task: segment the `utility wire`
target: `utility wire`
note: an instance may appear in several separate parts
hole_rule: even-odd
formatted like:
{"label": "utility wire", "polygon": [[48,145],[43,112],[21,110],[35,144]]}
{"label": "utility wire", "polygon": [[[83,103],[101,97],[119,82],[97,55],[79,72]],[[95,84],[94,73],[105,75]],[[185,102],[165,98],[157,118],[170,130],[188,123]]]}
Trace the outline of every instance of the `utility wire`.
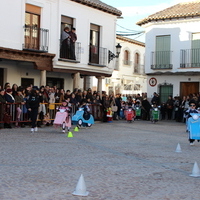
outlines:
{"label": "utility wire", "polygon": [[129,36],[138,35],[144,33],[144,31],[140,32],[131,34],[118,34],[116,35],[123,36]]}
{"label": "utility wire", "polygon": [[118,26],[126,30],[133,32],[139,32],[135,30],[128,29],[119,25],[120,24],[115,24]]}

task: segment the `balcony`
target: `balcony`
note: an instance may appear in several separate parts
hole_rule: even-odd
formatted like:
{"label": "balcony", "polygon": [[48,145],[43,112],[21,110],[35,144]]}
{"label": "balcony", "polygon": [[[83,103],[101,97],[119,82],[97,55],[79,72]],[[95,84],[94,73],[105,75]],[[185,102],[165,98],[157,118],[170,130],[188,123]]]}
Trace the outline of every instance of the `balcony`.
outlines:
{"label": "balcony", "polygon": [[130,66],[132,63],[132,61],[128,60],[123,60],[123,64],[126,65]]}
{"label": "balcony", "polygon": [[81,57],[81,43],[77,42],[74,43],[70,45],[71,44],[67,44],[67,41],[63,40],[65,41],[60,40],[60,56],[59,60],[63,61],[74,62],[78,62],[79,64]]}
{"label": "balcony", "polygon": [[134,63],[133,69],[133,73],[138,74],[139,74],[143,75],[144,73],[144,65],[138,64],[139,63]]}
{"label": "balcony", "polygon": [[107,65],[108,61],[108,52],[106,48],[100,47],[94,45],[90,45],[89,48],[89,65],[105,66]]}
{"label": "balcony", "polygon": [[25,26],[24,29],[24,39],[23,50],[26,50],[40,52],[48,52],[49,40],[49,30],[32,26]]}
{"label": "balcony", "polygon": [[199,68],[200,66],[200,49],[183,49],[185,50],[180,50],[180,68]]}
{"label": "balcony", "polygon": [[171,63],[172,55],[172,51],[155,51],[157,52],[152,52],[151,55],[151,69],[172,69],[173,65],[171,64],[172,62]]}

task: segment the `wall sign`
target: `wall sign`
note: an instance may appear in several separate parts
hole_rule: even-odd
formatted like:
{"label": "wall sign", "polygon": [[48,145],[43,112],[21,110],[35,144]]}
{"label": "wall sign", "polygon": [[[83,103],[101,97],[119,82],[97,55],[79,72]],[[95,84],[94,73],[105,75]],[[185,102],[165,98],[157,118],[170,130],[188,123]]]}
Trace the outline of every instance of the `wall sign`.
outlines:
{"label": "wall sign", "polygon": [[157,79],[153,77],[149,79],[149,85],[153,87],[156,86],[157,82]]}

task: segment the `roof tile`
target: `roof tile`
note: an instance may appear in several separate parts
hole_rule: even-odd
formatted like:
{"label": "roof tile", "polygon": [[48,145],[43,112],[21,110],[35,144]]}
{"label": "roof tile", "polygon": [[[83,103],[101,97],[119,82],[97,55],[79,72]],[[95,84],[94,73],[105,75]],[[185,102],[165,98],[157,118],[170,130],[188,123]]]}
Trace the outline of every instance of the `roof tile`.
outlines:
{"label": "roof tile", "polygon": [[107,4],[106,4],[99,0],[70,0],[72,1],[83,4],[87,6],[97,8],[95,9],[101,10],[108,13],[118,16],[121,16],[122,14],[123,13],[119,10]]}
{"label": "roof tile", "polygon": [[196,1],[180,3],[173,6],[165,9],[161,11],[160,11],[148,16],[148,17],[143,19],[136,23],[136,24],[141,26],[142,25],[147,23],[151,21],[155,21],[160,20],[177,18],[184,17],[189,17],[200,16],[200,0],[196,0]]}

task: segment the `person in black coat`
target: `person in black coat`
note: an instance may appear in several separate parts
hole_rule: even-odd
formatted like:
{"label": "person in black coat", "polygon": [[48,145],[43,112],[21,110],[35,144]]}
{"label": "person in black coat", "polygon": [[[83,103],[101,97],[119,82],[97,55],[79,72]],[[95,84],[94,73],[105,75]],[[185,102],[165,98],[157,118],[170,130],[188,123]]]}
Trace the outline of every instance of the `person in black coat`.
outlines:
{"label": "person in black coat", "polygon": [[117,111],[117,116],[119,120],[120,118],[120,111],[122,107],[121,104],[122,99],[121,98],[119,94],[116,94],[115,103],[118,108]]}
{"label": "person in black coat", "polygon": [[5,98],[8,103],[14,103],[15,101],[15,100],[12,94],[12,89],[7,89],[6,91]]}
{"label": "person in black coat", "polygon": [[150,120],[150,109],[152,108],[150,103],[149,102],[146,97],[142,100],[143,115],[143,119],[146,120]]}
{"label": "person in black coat", "polygon": [[37,118],[39,105],[42,100],[42,96],[38,94],[37,90],[33,89],[31,92],[31,93],[26,103],[27,108],[30,113],[31,121],[31,132],[37,131],[38,129],[36,125]]}

